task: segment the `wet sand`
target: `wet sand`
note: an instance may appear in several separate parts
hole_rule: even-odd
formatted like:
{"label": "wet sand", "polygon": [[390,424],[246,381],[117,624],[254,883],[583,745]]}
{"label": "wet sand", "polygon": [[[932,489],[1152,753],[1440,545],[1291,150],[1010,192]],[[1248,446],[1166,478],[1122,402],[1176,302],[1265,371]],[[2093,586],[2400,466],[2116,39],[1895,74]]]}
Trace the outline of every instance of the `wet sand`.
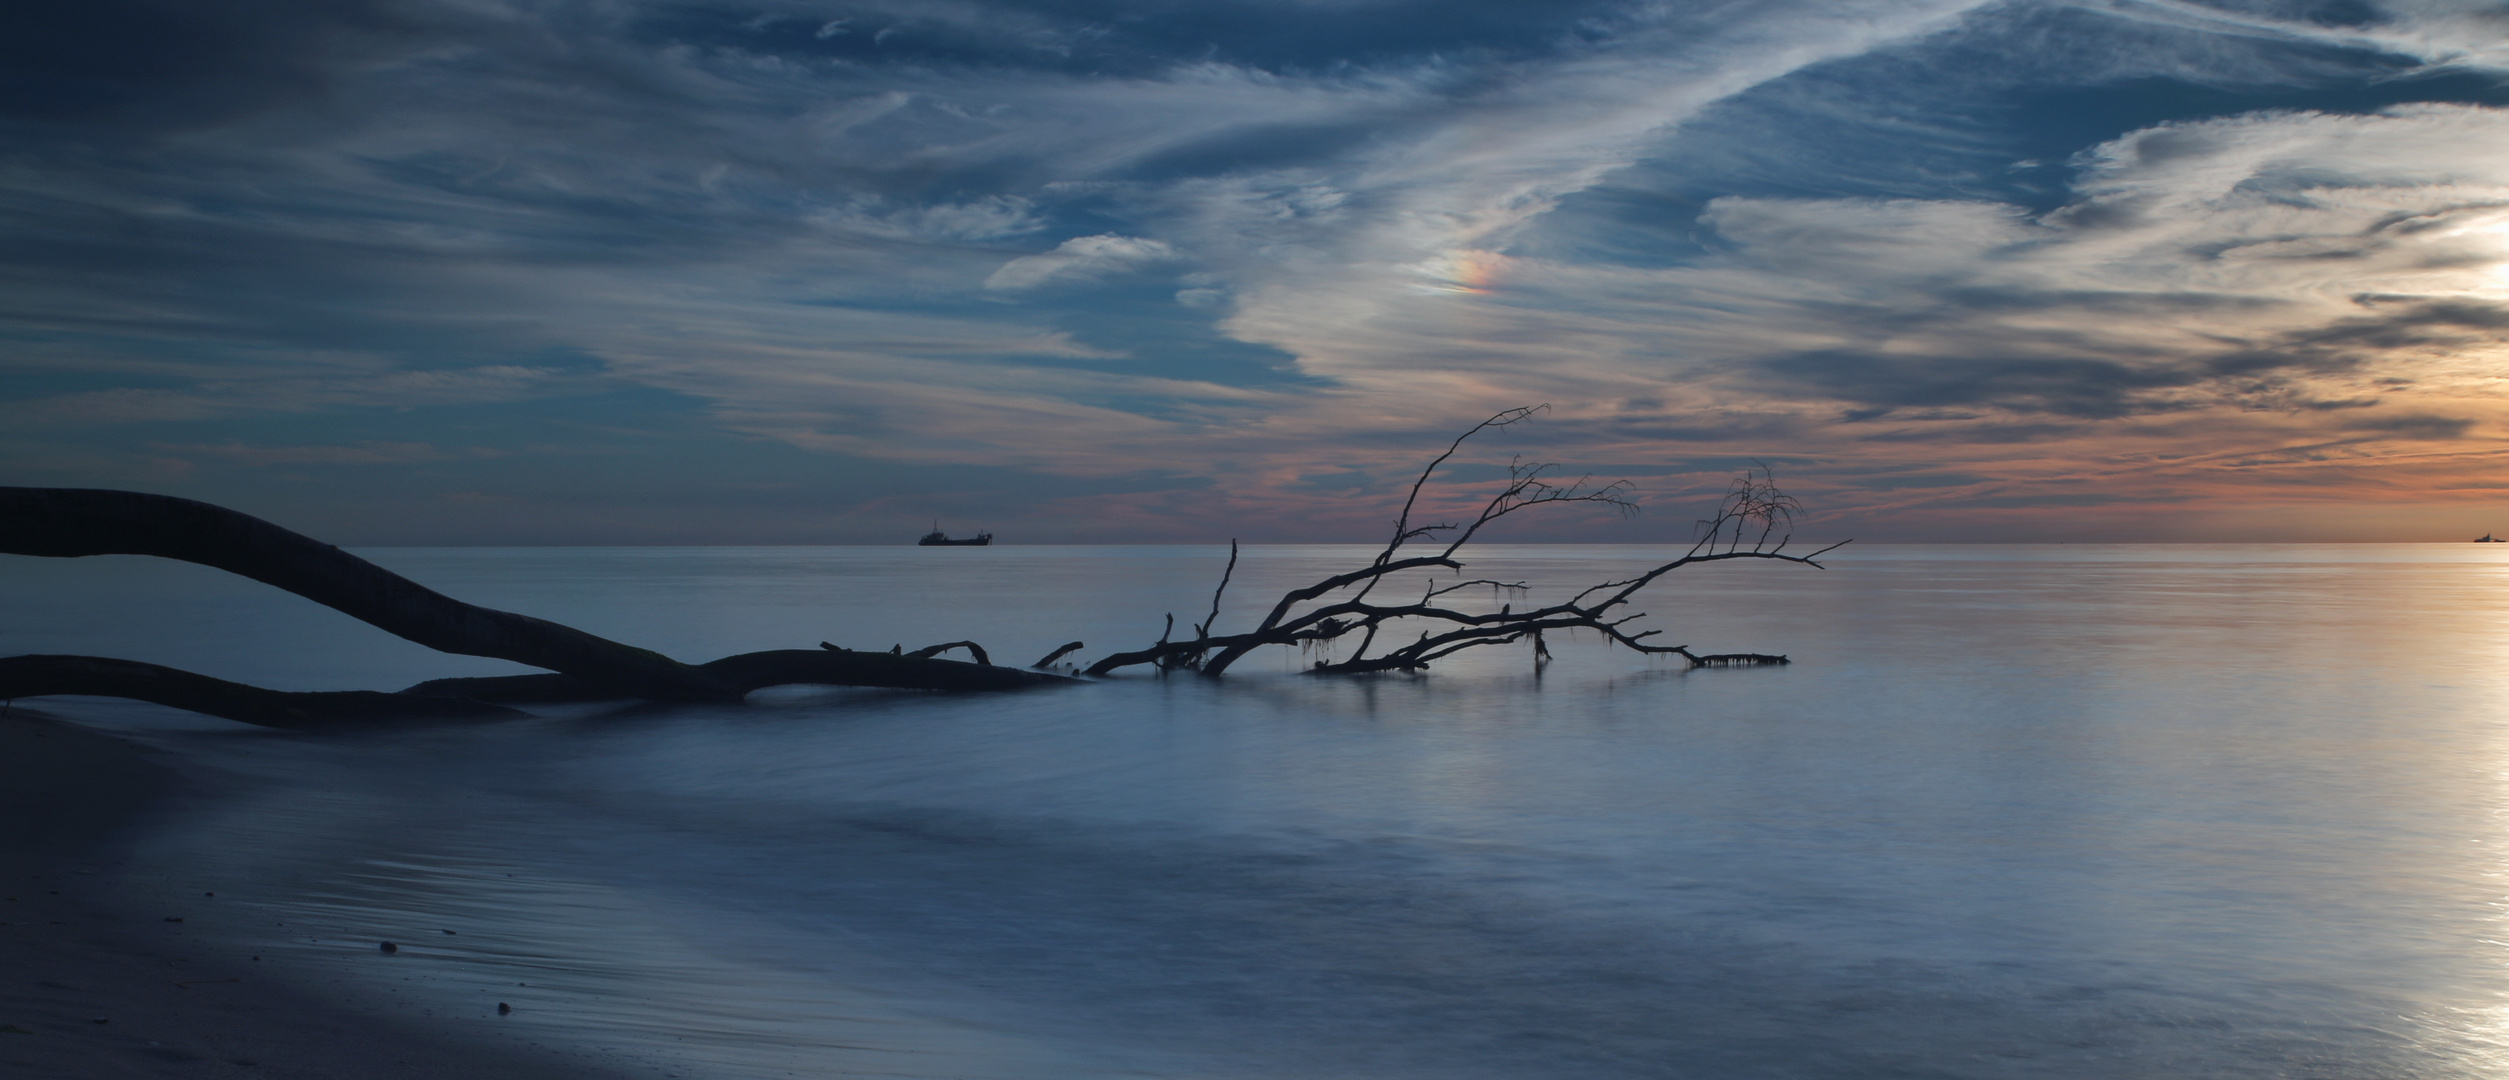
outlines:
{"label": "wet sand", "polygon": [[[117,875],[121,854],[155,815],[177,812],[187,779],[136,743],[81,728],[43,713],[13,707],[0,716],[0,1076],[77,1078],[154,1077],[417,1080],[506,1077],[581,1080],[664,1074],[661,1069],[587,1058],[532,1042],[526,1031],[327,1000],[314,988],[291,985],[267,965],[196,933],[183,913],[139,911]],[[218,900],[203,892],[196,903],[210,909]]]}

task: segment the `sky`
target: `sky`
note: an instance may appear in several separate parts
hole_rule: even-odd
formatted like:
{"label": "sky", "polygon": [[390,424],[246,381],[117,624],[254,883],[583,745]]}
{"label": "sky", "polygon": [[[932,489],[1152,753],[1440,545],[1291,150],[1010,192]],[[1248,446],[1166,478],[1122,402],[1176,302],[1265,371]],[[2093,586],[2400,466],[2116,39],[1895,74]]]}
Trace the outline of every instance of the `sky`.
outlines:
{"label": "sky", "polygon": [[1457,433],[1502,408],[1547,404],[1538,420],[1475,443],[1434,490],[1437,514],[1484,494],[1514,455],[1634,488],[1644,512],[1529,515],[1492,540],[1678,542],[1738,469],[1764,464],[1806,505],[1806,537],[1876,541],[2461,540],[2509,526],[2509,9],[2461,0],[834,0],[818,3],[474,0],[103,0],[0,12],[0,484],[127,488],[212,500],[347,544],[899,543],[939,524],[1016,543],[1381,540],[1410,475]]}

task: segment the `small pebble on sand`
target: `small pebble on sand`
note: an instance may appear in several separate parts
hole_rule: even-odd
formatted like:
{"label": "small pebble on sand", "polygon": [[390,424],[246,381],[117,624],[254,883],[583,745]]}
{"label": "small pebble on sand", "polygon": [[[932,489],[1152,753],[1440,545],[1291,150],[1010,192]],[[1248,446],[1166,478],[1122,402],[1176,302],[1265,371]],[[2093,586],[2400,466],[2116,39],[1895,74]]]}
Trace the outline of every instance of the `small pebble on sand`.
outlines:
{"label": "small pebble on sand", "polygon": [[388,941],[380,942],[380,952],[387,954],[392,954],[397,953],[398,947],[395,943]]}

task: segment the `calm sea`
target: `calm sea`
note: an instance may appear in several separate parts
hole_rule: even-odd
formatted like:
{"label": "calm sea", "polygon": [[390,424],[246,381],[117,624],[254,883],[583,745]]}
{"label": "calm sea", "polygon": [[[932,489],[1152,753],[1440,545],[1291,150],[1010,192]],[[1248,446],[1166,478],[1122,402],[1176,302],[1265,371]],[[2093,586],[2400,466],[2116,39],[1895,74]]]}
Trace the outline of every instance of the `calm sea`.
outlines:
{"label": "calm sea", "polygon": [[[1792,667],[1688,672],[1586,640],[1542,671],[1516,646],[1456,659],[1426,677],[1305,678],[1297,652],[1257,657],[1222,682],[1138,676],[1016,696],[777,690],[743,708],[580,707],[513,724],[378,736],[298,737],[111,702],[54,702],[55,710],[143,737],[195,761],[202,793],[121,869],[135,895],[269,970],[367,1007],[466,1030],[491,1026],[686,1077],[2494,1077],[2509,1072],[2509,548],[2459,546],[1851,546],[1830,567],[1707,565],[1668,577],[1642,607],[1672,640],[1708,650],[1790,653]],[[1199,620],[1226,553],[1213,548],[374,549],[363,554],[445,592],[699,660],[764,647],[921,645],[970,637],[1013,664],[1081,638],[1088,658],[1155,639],[1163,613]],[[0,561],[0,652],[77,652],[145,659],[288,689],[395,688],[428,677],[518,669],[428,652],[262,586],[184,565],[119,559]],[[1485,548],[1473,574],[1526,580],[1538,600],[1659,558],[1644,548]],[[1358,563],[1364,548],[1250,548],[1221,619],[1242,624],[1285,585]]]}

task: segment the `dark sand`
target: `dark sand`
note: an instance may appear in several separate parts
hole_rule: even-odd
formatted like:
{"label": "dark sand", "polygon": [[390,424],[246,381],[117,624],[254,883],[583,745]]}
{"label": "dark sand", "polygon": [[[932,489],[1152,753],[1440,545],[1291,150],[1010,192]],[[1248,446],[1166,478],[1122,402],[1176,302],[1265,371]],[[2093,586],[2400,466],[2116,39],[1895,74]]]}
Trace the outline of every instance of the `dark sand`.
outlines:
{"label": "dark sand", "polygon": [[184,778],[136,744],[17,707],[0,716],[0,1077],[81,1079],[135,1077],[403,1080],[506,1077],[575,1080],[662,1073],[661,1069],[590,1060],[531,1042],[526,1028],[359,1009],[275,977],[271,969],[157,913],[132,911],[133,897],[115,894],[112,884],[120,852],[153,815],[178,811]]}

